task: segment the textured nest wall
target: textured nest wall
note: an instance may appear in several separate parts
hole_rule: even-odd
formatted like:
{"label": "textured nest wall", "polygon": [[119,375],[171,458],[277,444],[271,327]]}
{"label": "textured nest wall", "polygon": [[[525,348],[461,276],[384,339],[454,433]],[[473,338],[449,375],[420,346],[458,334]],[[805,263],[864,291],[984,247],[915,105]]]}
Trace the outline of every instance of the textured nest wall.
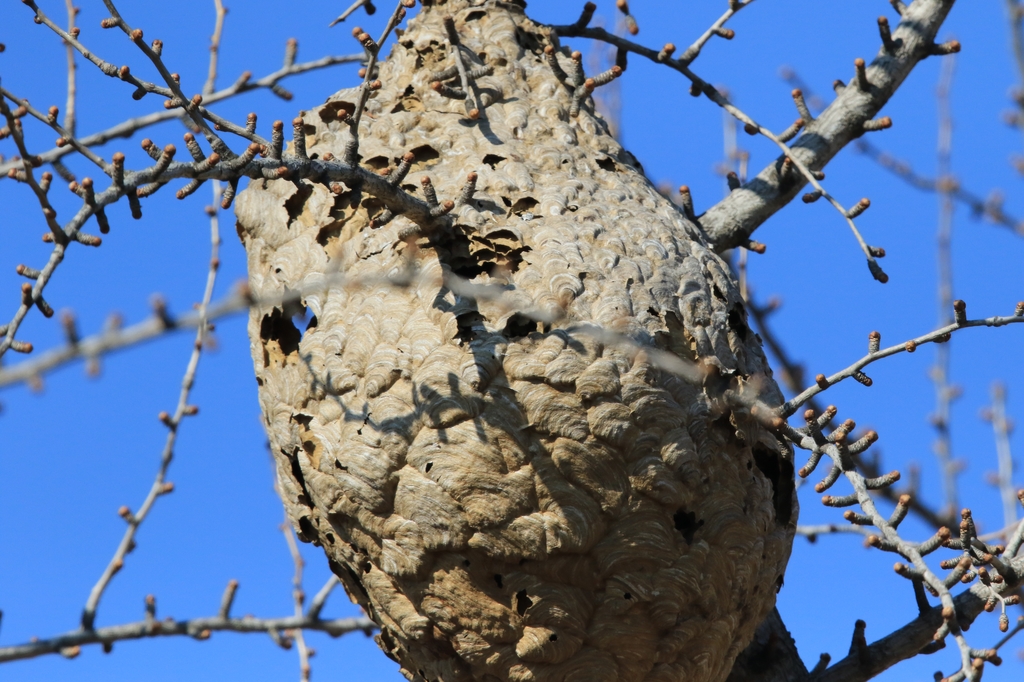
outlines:
{"label": "textured nest wall", "polygon": [[[302,291],[301,303],[254,309],[249,326],[261,405],[277,466],[280,492],[302,538],[321,545],[350,594],[382,628],[377,642],[411,680],[636,681],[721,680],[774,603],[797,523],[790,453],[784,444],[723,395],[743,385],[774,405],[781,399],[726,265],[706,247],[700,229],[655,190],[586,101],[577,118],[570,117],[571,92],[553,74],[541,51],[558,40],[509,3],[451,0],[416,17],[379,71],[383,87],[370,98],[360,130],[361,164],[376,169],[394,167],[407,151],[415,160],[404,185],[415,192],[428,174],[442,199],[455,197],[470,171],[480,174],[476,194],[426,234],[401,215],[380,228],[369,222],[384,206],[356,189],[285,180],[255,181],[237,200],[239,233],[247,250],[252,291],[261,298]],[[477,121],[467,117],[465,103],[435,93],[429,75],[453,64],[441,20],[451,13],[464,45],[495,72],[477,81],[485,108]],[[353,109],[357,92],[348,89],[303,115],[309,154],[342,156],[348,132],[336,114]],[[703,379],[686,380],[658,369],[638,346],[665,349],[708,370]],[[442,285],[443,272],[506,289],[502,302],[461,297]],[[604,343],[579,328],[587,324],[613,330],[635,343]],[[541,325],[516,311],[541,309],[559,321]],[[418,273],[406,287],[381,284],[411,269]],[[309,311],[305,330],[294,325],[303,305]],[[327,281],[333,272],[349,278],[345,285]]]}

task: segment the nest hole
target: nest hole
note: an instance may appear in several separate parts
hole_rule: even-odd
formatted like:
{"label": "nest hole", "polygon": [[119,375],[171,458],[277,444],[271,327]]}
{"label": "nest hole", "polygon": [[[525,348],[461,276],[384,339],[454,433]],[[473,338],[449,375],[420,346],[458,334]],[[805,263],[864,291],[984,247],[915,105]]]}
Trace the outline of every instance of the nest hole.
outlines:
{"label": "nest hole", "polygon": [[494,154],[487,154],[482,158],[482,163],[489,166],[493,169],[496,169],[497,165],[502,162],[506,160],[506,157]]}
{"label": "nest hole", "polygon": [[792,498],[795,487],[793,476],[794,470],[792,462],[760,444],[756,444],[753,448],[754,463],[759,470],[772,485],[772,497],[776,523],[782,525],[787,525],[792,518]]}
{"label": "nest hole", "polygon": [[260,336],[264,349],[264,366],[270,366],[271,358],[277,356],[278,352],[285,358],[298,353],[301,334],[293,321],[294,314],[288,314],[279,308],[274,308],[270,314],[264,316],[260,325]]}
{"label": "nest hole", "polygon": [[532,599],[528,596],[527,591],[524,589],[516,593],[515,598],[515,608],[518,615],[523,616],[528,609],[533,605]]}
{"label": "nest hole", "polygon": [[537,331],[539,323],[520,313],[514,313],[507,321],[502,333],[506,338],[511,339],[520,338]]}
{"label": "nest hole", "polygon": [[705,523],[702,519],[698,520],[696,516],[695,512],[689,512],[681,508],[674,513],[673,518],[674,525],[688,545],[692,545],[695,534]]}

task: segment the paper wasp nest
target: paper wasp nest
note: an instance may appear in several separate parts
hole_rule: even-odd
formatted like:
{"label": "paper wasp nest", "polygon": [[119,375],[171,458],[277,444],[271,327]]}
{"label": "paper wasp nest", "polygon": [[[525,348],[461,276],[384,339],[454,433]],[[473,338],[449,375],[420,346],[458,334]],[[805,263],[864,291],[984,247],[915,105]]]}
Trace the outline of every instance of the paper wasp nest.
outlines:
{"label": "paper wasp nest", "polygon": [[[654,188],[586,101],[577,117],[570,117],[571,92],[544,59],[543,48],[553,43],[564,66],[569,52],[511,2],[450,0],[415,17],[379,70],[382,87],[370,97],[360,128],[361,165],[374,169],[393,168],[408,151],[415,159],[403,187],[422,197],[421,178],[429,175],[441,199],[456,198],[470,171],[480,175],[473,198],[421,233],[402,215],[379,227],[369,221],[385,207],[358,188],[285,180],[255,181],[238,199],[237,212],[254,297],[271,302],[253,309],[249,327],[261,405],[287,510],[303,538],[321,545],[352,598],[380,625],[379,644],[411,680],[634,682],[722,680],[775,601],[797,522],[790,451],[727,395],[744,385],[770,404],[782,402],[726,264],[703,244],[700,229]],[[444,97],[431,86],[431,75],[453,64],[441,15],[451,14],[472,67],[491,65],[494,73],[475,80],[485,107],[476,121],[467,116],[465,101]],[[337,114],[354,109],[355,88],[304,114],[307,153],[341,158],[349,132]],[[501,296],[459,296],[441,281],[444,273],[502,289]],[[642,348],[665,350],[703,370],[686,378],[669,372]],[[305,329],[295,327],[305,306]]]}

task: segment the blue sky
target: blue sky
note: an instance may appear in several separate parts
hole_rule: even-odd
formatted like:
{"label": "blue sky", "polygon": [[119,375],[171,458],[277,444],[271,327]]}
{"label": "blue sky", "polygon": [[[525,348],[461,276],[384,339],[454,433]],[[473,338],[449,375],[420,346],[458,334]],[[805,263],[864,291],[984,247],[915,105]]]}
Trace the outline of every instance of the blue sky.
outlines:
{"label": "blue sky", "polygon": [[[182,334],[105,358],[100,379],[87,379],[80,363],[46,376],[41,393],[22,387],[0,390],[0,607],[4,612],[0,643],[10,644],[75,628],[87,593],[112,554],[125,527],[115,510],[140,504],[156,470],[165,434],[156,413],[173,408],[193,337]],[[277,617],[291,612],[291,562],[279,526],[283,519],[259,417],[243,317],[217,324],[217,351],[203,355],[193,400],[202,410],[184,424],[170,476],[176,491],[160,500],[138,535],[138,547],[105,594],[97,622],[102,626],[141,618],[145,594],[157,595],[159,618],[211,615],[229,578],[241,581],[235,612]],[[837,371],[865,353],[867,332],[878,329],[885,345],[930,331],[937,323],[935,250],[938,198],[910,188],[849,148],[827,167],[826,187],[847,206],[869,196],[873,206],[857,221],[869,242],[885,247],[889,284],[874,282],[843,220],[825,203],[789,205],[756,233],[768,253],[750,258],[750,277],[760,301],[777,294],[784,303],[771,322],[791,354],[805,362],[810,375]],[[730,21],[735,40],[713,39],[693,67],[704,79],[727,87],[738,105],[771,129],[781,130],[797,116],[778,68],[787,64],[827,100],[833,79],[850,79],[854,57],[872,58],[878,48],[877,15],[897,19],[887,4],[807,0],[759,1]],[[55,309],[73,308],[83,334],[98,332],[112,310],[131,323],[149,316],[149,295],[162,292],[173,311],[186,311],[201,296],[208,256],[207,187],[179,203],[166,191],[143,204],[144,219],[133,221],[125,204],[107,211],[113,228],[100,249],[72,248],[46,292]],[[812,665],[822,651],[843,657],[856,619],[865,619],[871,641],[914,617],[911,585],[891,572],[895,556],[867,550],[852,535],[797,542],[778,604],[805,660]],[[1024,215],[1020,180],[1008,160],[1024,148],[1020,135],[1000,120],[1019,76],[1012,67],[1003,3],[960,0],[940,35],[961,40],[951,100],[955,122],[953,168],[962,185],[981,195],[1000,186],[1009,212]],[[711,170],[722,158],[722,113],[710,101],[688,96],[688,83],[675,73],[634,58],[622,80],[623,139],[654,181],[690,185],[698,213],[722,197],[725,182]],[[267,636],[220,634],[205,642],[169,640],[120,643],[109,656],[92,646],[74,661],[51,657],[0,666],[0,680],[118,681],[296,679],[296,654],[278,649]],[[958,333],[952,341],[952,379],[965,390],[952,415],[953,454],[964,462],[960,503],[971,507],[984,531],[999,528],[1002,511],[984,473],[996,469],[991,427],[977,418],[995,379],[1008,384],[1011,417],[1024,413],[1021,327]],[[849,381],[825,395],[846,416],[877,430],[885,469],[920,463],[922,497],[937,504],[941,497],[928,417],[936,400],[928,376],[933,346],[870,367],[871,389]],[[229,85],[243,69],[260,76],[279,68],[286,38],[299,37],[299,61],[355,51],[349,28],[356,22],[376,34],[389,7],[328,30],[327,23],[349,3],[231,1],[222,49],[220,86]],[[969,215],[961,206],[954,223],[954,291],[972,317],[1008,314],[1024,295],[1020,265],[1024,239]],[[9,0],[0,29],[0,74],[4,87],[43,107],[64,102],[64,47],[19,3]],[[157,3],[125,0],[118,5],[128,22],[165,41],[164,57],[192,92],[202,87],[213,21],[212,1]],[[934,94],[941,59],[932,58],[920,65],[884,111],[895,125],[869,139],[927,175],[935,174],[936,107]],[[46,228],[27,188],[4,180],[0,190],[0,318],[7,320],[19,301],[17,263],[40,267],[50,250],[39,238]],[[286,119],[356,81],[355,67],[337,67],[286,82],[296,97],[289,103],[262,92],[225,102],[216,110],[236,122],[257,110],[263,123]],[[395,665],[358,633],[338,640],[312,635],[316,681],[401,680]],[[723,11],[726,2],[633,1],[643,43],[688,45]],[[79,132],[88,133],[160,107],[154,97],[131,101],[129,87],[80,62]],[[82,1],[83,41],[107,59],[150,77],[139,53],[121,33],[98,28],[105,13],[99,0]],[[245,276],[244,253],[225,214],[219,296]],[[953,648],[902,665],[879,680],[925,679],[956,666]],[[169,124],[103,147],[104,156],[122,149],[136,168],[144,162],[138,139],[180,143],[181,127]],[[42,350],[61,343],[60,324],[32,312],[19,335]],[[576,20],[582,2],[530,2],[532,17],[561,24]],[[844,523],[806,488],[801,492],[802,523]],[[308,594],[318,589],[329,573],[318,549],[306,546]],[[1024,667],[1010,644],[1002,668],[986,670],[986,680],[1020,680]],[[741,136],[756,171],[777,157],[771,142]],[[994,617],[985,617],[967,633],[975,646],[988,647],[999,638]],[[357,614],[340,590],[331,598],[325,616]],[[35,150],[47,149],[54,135],[40,126],[26,127]],[[72,195],[56,189],[58,213],[69,215]],[[928,531],[912,519],[902,527],[918,539]],[[63,17],[63,3],[39,2],[50,15]],[[610,24],[613,1],[602,0],[598,9]],[[586,41],[565,41],[586,52]],[[0,153],[14,154],[8,140]]]}

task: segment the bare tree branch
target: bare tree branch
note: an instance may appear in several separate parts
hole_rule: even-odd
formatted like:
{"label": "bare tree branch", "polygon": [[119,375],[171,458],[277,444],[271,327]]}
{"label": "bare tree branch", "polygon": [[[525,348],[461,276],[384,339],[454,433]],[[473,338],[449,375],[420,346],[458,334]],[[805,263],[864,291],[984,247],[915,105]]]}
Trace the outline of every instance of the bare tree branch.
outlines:
{"label": "bare tree branch", "polygon": [[858,140],[854,145],[855,150],[867,156],[884,168],[917,189],[935,192],[942,191],[950,196],[954,200],[967,206],[975,217],[985,217],[993,223],[1007,228],[1020,236],[1024,236],[1024,222],[1004,211],[1002,199],[998,192],[994,191],[985,199],[963,188],[955,177],[930,178],[917,173],[910,164],[894,157],[865,140]]}
{"label": "bare tree branch", "polygon": [[[76,81],[76,70],[75,49],[70,43],[66,43],[67,65],[67,92],[65,108],[64,127],[74,136],[76,127],[76,96],[77,92]],[[68,34],[76,34],[75,22],[79,9],[74,6],[73,0],[65,0],[68,17]]]}
{"label": "bare tree branch", "polygon": [[[934,41],[941,25],[953,4],[953,0],[917,0],[904,11],[901,22],[891,34],[896,53],[891,54],[883,47],[876,58],[863,71],[868,88],[860,87],[857,77],[841,89],[832,104],[804,129],[803,133],[791,147],[789,154],[811,169],[819,170],[845,146],[865,133],[865,123],[872,120],[916,65],[937,50]],[[768,218],[794,198],[806,182],[798,176],[784,183],[778,172],[785,157],[780,157],[744,186],[708,210],[700,220],[714,246],[719,250],[742,244]]]}
{"label": "bare tree branch", "polygon": [[[276,88],[290,97],[290,93],[283,91],[278,84],[283,79],[290,77],[336,65],[357,62],[364,58],[364,54],[329,56],[313,61],[295,64],[282,68],[255,81],[250,79],[251,74],[246,72],[232,85],[203,98],[204,110],[210,105],[250,91]],[[105,130],[77,139],[84,147],[93,147],[104,144],[114,139],[129,137],[136,132],[153,125],[180,117],[180,110],[164,110],[124,121]],[[75,151],[71,146],[56,147],[36,155],[42,163],[52,163]],[[7,177],[9,170],[21,168],[21,162],[12,160],[0,163],[0,178]]]}
{"label": "bare tree branch", "polygon": [[[932,650],[939,649],[933,636],[943,626],[943,607],[937,606],[932,608],[901,628],[864,648],[853,651],[847,656],[817,675],[812,674],[810,678],[813,682],[865,682],[898,663],[921,653],[926,647],[933,646]],[[969,624],[984,610],[990,596],[987,588],[979,582],[953,599],[956,619]],[[1024,570],[1024,562],[1018,559],[1012,563],[1016,571]]]}
{"label": "bare tree branch", "polygon": [[371,0],[355,0],[355,2],[351,5],[327,26],[332,27],[337,24],[345,21],[345,19],[362,6],[368,16],[375,13],[376,9]]}
{"label": "bare tree branch", "polygon": [[[949,346],[944,343],[935,345],[935,362],[930,372],[935,391],[936,409],[931,418],[937,437],[933,447],[943,485],[945,502],[943,514],[951,517],[959,507],[959,496],[956,478],[958,466],[953,457],[950,422],[952,401],[958,396],[958,389],[950,383],[951,352]],[[943,327],[952,323],[953,293],[952,251],[951,246],[954,212],[953,199],[944,182],[939,188],[939,211],[936,237],[938,326]],[[953,177],[951,162],[953,126],[949,97],[956,61],[952,55],[943,61],[936,93],[938,117],[937,163],[939,178]]]}
{"label": "bare tree branch", "polygon": [[1006,411],[1006,387],[1000,382],[995,382],[991,387],[992,406],[983,410],[981,417],[992,424],[996,448],[998,467],[998,473],[995,480],[1002,499],[1004,531],[1013,530],[1018,524],[1017,501],[1012,479],[1014,466],[1009,437],[1013,427]]}
{"label": "bare tree branch", "polygon": [[205,99],[214,93],[218,69],[219,52],[225,17],[227,10],[223,5],[222,0],[214,0],[215,16],[216,17],[214,31],[211,37],[210,54],[208,69],[208,76],[203,88],[203,95]]}
{"label": "bare tree branch", "polygon": [[126,520],[128,526],[113,557],[90,593],[81,617],[82,630],[93,630],[97,608],[104,592],[115,574],[123,567],[125,556],[135,548],[135,535],[158,498],[173,491],[173,483],[166,480],[167,471],[173,458],[178,431],[183,417],[197,414],[198,408],[188,403],[205,337],[207,333],[207,311],[213,292],[220,263],[219,256],[220,237],[216,206],[220,201],[220,185],[214,182],[214,205],[209,209],[211,250],[208,273],[203,297],[198,309],[198,321],[195,341],[183,378],[174,414],[160,413],[160,419],[169,429],[156,477],[144,501],[137,511],[133,512],[125,506],[118,513]]}
{"label": "bare tree branch", "polygon": [[1013,316],[995,316],[987,318],[972,320],[960,317],[961,311],[956,309],[960,305],[965,316],[966,306],[962,301],[955,301],[954,306],[958,316],[956,320],[951,324],[900,344],[883,349],[877,349],[876,339],[880,340],[880,334],[874,331],[869,339],[869,353],[846,368],[827,377],[822,374],[816,375],[816,384],[808,388],[778,408],[779,413],[785,416],[791,415],[802,405],[810,399],[836,383],[852,377],[870,386],[871,380],[860,371],[868,365],[880,359],[903,352],[913,352],[922,344],[932,342],[945,344],[951,334],[962,329],[982,326],[995,327],[1024,322],[1024,302],[1019,303]]}
{"label": "bare tree branch", "polygon": [[814,525],[798,525],[796,532],[799,535],[805,537],[812,543],[816,541],[818,537],[822,535],[841,534],[856,534],[865,537],[871,536],[871,532],[861,526],[853,525],[819,524]]}
{"label": "bare tree branch", "polygon": [[[952,176],[933,178],[925,176],[915,170],[907,161],[899,159],[865,139],[857,139],[853,145],[854,150],[866,156],[916,189],[932,192],[944,191],[955,201],[968,207],[975,218],[985,217],[993,223],[1007,228],[1024,237],[1024,223],[1004,211],[1002,195],[996,190],[991,191],[986,199],[962,187],[958,179]],[[801,90],[804,94],[811,110],[818,112],[828,106],[800,77],[792,68],[785,67],[780,72],[781,78],[793,87]]]}
{"label": "bare tree branch", "polygon": [[75,630],[55,637],[14,646],[0,647],[0,663],[58,653],[72,656],[78,653],[77,648],[91,644],[102,644],[106,647],[119,641],[172,636],[189,636],[199,640],[207,639],[213,631],[226,631],[244,633],[260,633],[308,630],[324,632],[334,637],[360,630],[368,635],[377,627],[368,617],[326,620],[304,616],[292,616],[266,619],[253,617],[229,618],[218,616],[177,621],[171,620],[146,620],[89,630]]}
{"label": "bare tree branch", "polygon": [[[126,328],[113,327],[98,333],[50,350],[23,362],[0,369],[0,388],[25,382],[34,382],[47,373],[78,359],[92,360],[115,351],[140,345],[148,341],[163,337],[174,332],[197,328],[202,320],[198,311],[193,311],[179,317],[155,316]],[[207,323],[248,310],[250,299],[242,292],[237,292],[209,305],[206,317]]]}
{"label": "bare tree branch", "polygon": [[[292,584],[292,591],[296,618],[302,618],[305,596],[303,588],[303,575],[304,561],[301,556],[290,523],[286,520],[281,526],[295,569]],[[300,682],[309,682],[311,673],[310,660],[311,652],[307,646],[301,629],[295,629],[292,635],[294,639],[299,657],[300,677]]]}
{"label": "bare tree branch", "polygon": [[[751,0],[745,3],[731,3],[728,11],[678,59],[670,58],[675,46],[667,45],[659,52],[607,32],[602,28],[587,28],[583,20],[572,25],[551,27],[558,35],[567,37],[576,36],[601,40],[617,46],[622,51],[635,53],[670,67],[686,76],[691,82],[690,93],[696,96],[703,94],[742,123],[749,134],[760,134],[772,141],[784,152],[777,166],[771,169],[780,187],[801,186],[810,182],[815,191],[805,197],[805,201],[814,201],[823,197],[839,212],[851,230],[865,256],[873,277],[883,283],[889,279],[875,259],[884,256],[884,250],[867,244],[853,220],[871,205],[865,198],[848,210],[819,183],[825,174],[808,166],[800,156],[792,153],[787,144],[804,126],[813,122],[799,90],[792,92],[801,118],[784,132],[777,135],[761,125],[733,104],[718,90],[692,72],[689,67],[711,35],[717,35],[730,38],[735,34],[729,29],[723,29],[722,25],[738,11],[750,4]],[[719,251],[748,243],[752,228],[737,241],[726,242],[718,238],[700,219],[713,245]],[[863,59],[855,60],[858,89],[867,94],[871,89]],[[887,118],[876,121],[865,119],[858,122],[859,135],[868,130],[878,130],[890,127],[891,121]],[[802,177],[803,182],[797,182],[797,176]]]}

